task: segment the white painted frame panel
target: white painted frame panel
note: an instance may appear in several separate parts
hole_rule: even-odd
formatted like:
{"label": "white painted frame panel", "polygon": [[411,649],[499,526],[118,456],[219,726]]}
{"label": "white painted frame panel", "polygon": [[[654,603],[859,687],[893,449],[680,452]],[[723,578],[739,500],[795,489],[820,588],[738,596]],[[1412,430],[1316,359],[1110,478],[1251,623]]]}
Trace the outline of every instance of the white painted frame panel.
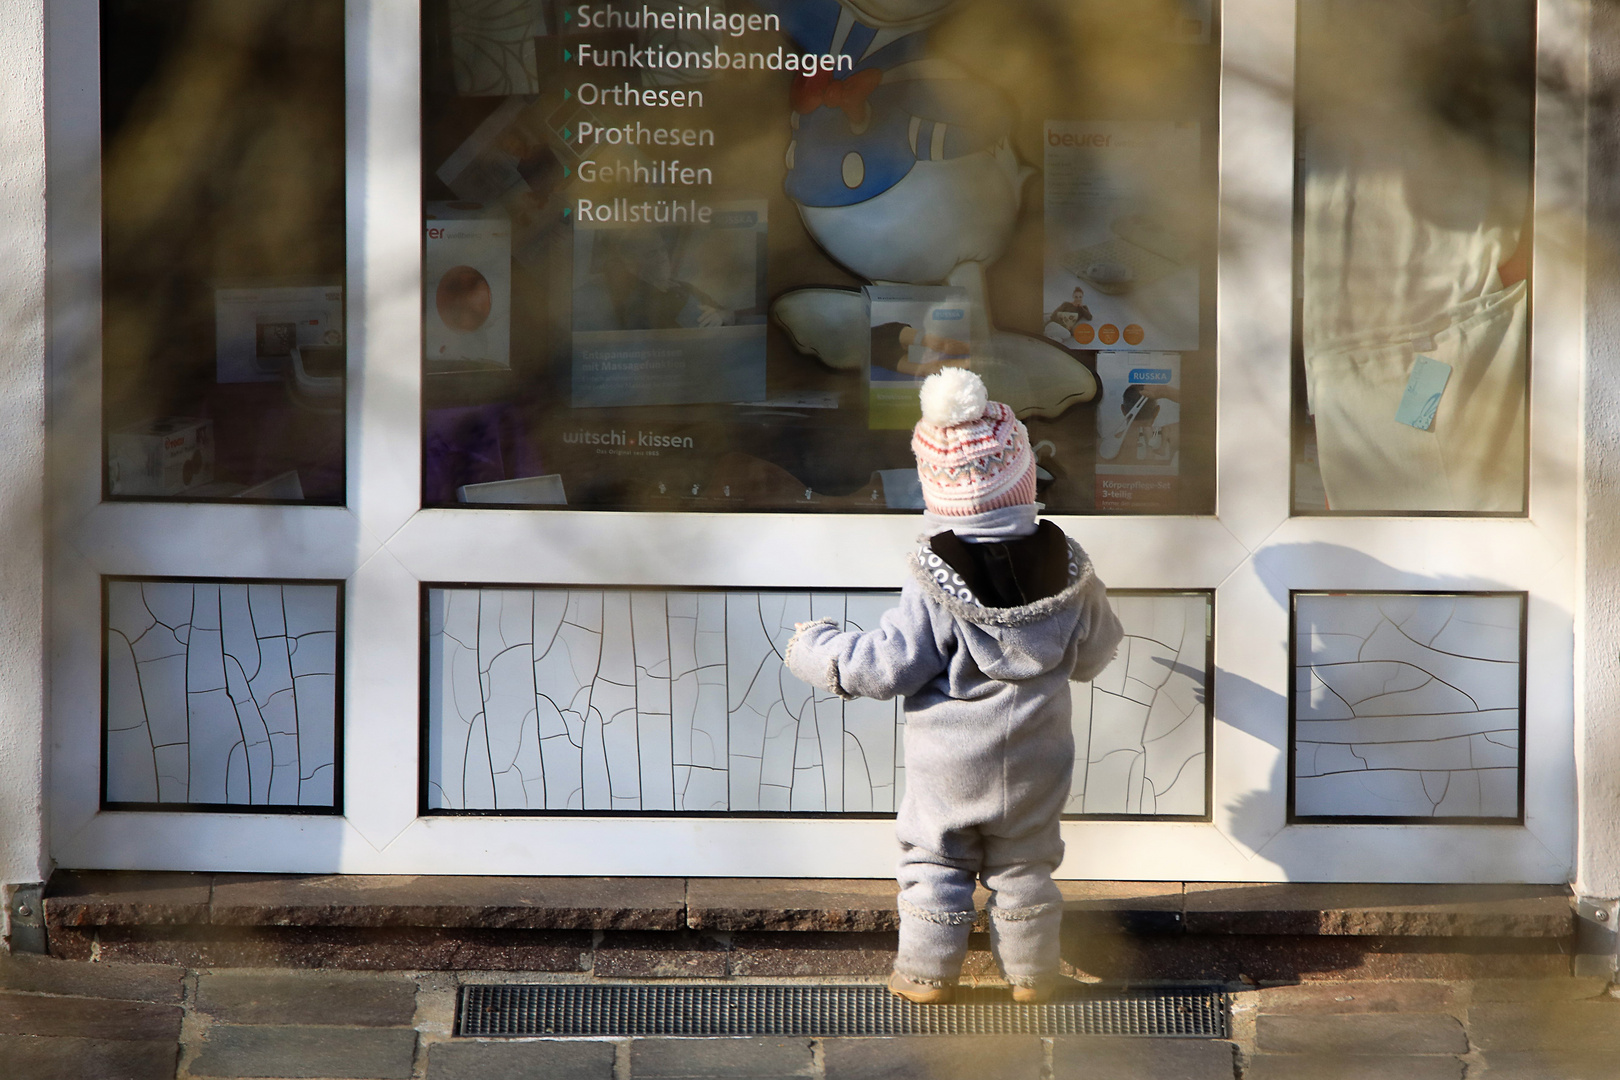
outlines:
{"label": "white painted frame panel", "polygon": [[[99,146],[96,0],[50,0],[51,372],[53,523],[50,728],[53,855],[59,866],[273,872],[890,877],[895,853],[888,821],[745,818],[417,817],[421,582],[827,588],[894,587],[917,522],[900,516],[709,515],[420,509],[419,5],[411,2],[348,0],[349,508],[99,503]],[[1222,15],[1217,516],[1056,519],[1087,546],[1110,586],[1138,589],[1215,588],[1213,822],[1066,822],[1064,877],[1174,880],[1567,881],[1574,863],[1573,628],[1579,434],[1566,417],[1579,392],[1582,337],[1584,112],[1543,92],[1538,100],[1530,515],[1526,519],[1289,518],[1294,12],[1292,0],[1225,0]],[[347,581],[345,816],[99,812],[100,574],[229,577],[339,578]],[[1285,825],[1289,589],[1522,590],[1529,592],[1524,825]],[[1583,85],[1586,0],[1542,0],[1540,69]]]}

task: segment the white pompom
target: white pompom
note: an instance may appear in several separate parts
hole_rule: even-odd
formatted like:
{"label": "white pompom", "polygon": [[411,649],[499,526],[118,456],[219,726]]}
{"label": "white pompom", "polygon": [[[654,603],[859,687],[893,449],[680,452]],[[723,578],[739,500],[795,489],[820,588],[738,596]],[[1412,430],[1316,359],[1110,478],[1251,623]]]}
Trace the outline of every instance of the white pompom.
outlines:
{"label": "white pompom", "polygon": [[988,403],[988,393],[980,377],[968,369],[957,367],[947,367],[926,378],[919,393],[924,421],[939,427],[951,426],[977,419],[983,415]]}

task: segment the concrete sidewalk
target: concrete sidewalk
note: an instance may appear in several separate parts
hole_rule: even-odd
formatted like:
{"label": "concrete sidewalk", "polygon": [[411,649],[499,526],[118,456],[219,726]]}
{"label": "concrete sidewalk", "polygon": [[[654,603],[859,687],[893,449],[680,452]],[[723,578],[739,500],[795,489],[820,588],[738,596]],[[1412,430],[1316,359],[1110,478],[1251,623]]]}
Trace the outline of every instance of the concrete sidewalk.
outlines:
{"label": "concrete sidewalk", "polygon": [[453,1080],[781,1078],[963,1080],[1389,1080],[1614,1080],[1620,1076],[1620,1002],[1600,980],[1561,978],[1535,980],[1323,982],[1264,988],[1236,987],[1231,1041],[1060,1037],[469,1040],[451,1038],[457,988],[462,982],[557,981],[562,977],[470,972],[386,973],[310,970],[188,969],[160,965],[75,961],[0,954],[0,1075],[30,1080],[156,1080],[251,1077],[312,1080]]}

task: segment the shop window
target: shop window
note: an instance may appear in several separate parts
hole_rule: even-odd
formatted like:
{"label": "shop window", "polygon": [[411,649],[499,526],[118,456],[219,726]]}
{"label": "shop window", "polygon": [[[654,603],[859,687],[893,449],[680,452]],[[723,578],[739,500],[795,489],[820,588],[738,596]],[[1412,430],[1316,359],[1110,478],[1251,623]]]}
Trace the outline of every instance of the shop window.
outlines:
{"label": "shop window", "polygon": [[[425,588],[423,811],[871,814],[894,814],[905,787],[903,714],[899,701],[845,700],[793,678],[780,660],[796,622],[828,616],[851,628],[873,628],[898,594],[885,592],[693,591],[445,587]],[[1112,593],[1128,635],[1112,665],[1092,683],[1074,688],[1075,773],[1068,809],[1073,816],[1208,817],[1211,619],[1210,593]]]}
{"label": "shop window", "polygon": [[730,5],[428,1],[423,4],[424,505],[667,510],[915,511],[922,506],[908,443],[921,376],[944,365],[970,365],[1027,423],[1039,458],[1041,498],[1052,513],[1210,513],[1214,512],[1215,254],[1219,47],[1210,0],[1117,3],[1089,0],[910,5],[903,20],[835,0],[758,0]]}
{"label": "shop window", "polygon": [[1525,595],[1520,593],[1295,593],[1293,599],[1293,684],[1290,791],[1291,821],[1447,822],[1516,823],[1523,819]]}
{"label": "shop window", "polygon": [[338,812],[341,807],[342,583],[308,583],[110,578],[104,580],[103,806],[107,809]]}
{"label": "shop window", "polygon": [[104,494],[111,499],[233,500],[341,504],[345,496],[345,388],[344,41],[342,0],[104,0],[101,6]]}
{"label": "shop window", "polygon": [[1353,3],[1305,0],[1299,7],[1294,510],[1300,513],[1447,513],[1522,514],[1526,511],[1531,185],[1535,83],[1534,0],[1381,0]]}

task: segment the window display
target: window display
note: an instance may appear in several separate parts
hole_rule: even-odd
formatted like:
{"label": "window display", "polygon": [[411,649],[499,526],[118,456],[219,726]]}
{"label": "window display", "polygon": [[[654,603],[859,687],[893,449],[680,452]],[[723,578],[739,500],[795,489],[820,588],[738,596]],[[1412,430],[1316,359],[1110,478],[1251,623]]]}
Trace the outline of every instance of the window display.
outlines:
{"label": "window display", "polygon": [[[662,510],[915,510],[909,437],[920,379],[942,365],[970,366],[1029,425],[1048,513],[1213,513],[1215,248],[1218,42],[1211,3],[1187,0],[1124,5],[1103,0],[1038,0],[1009,7],[984,0],[654,0],[607,4],[517,0],[427,0],[424,9],[424,504]],[[1127,427],[1130,446],[1102,452]]]}
{"label": "window display", "polygon": [[1300,6],[1297,294],[1295,509],[1301,513],[1436,512],[1519,514],[1525,512],[1535,17],[1534,0],[1380,0],[1355,4],[1310,0]]}
{"label": "window display", "polygon": [[102,7],[103,413],[107,498],[200,500],[224,499],[339,504],[344,501],[345,320],[344,111],[343,5],[340,0],[204,0],[183,4],[104,0]]}

